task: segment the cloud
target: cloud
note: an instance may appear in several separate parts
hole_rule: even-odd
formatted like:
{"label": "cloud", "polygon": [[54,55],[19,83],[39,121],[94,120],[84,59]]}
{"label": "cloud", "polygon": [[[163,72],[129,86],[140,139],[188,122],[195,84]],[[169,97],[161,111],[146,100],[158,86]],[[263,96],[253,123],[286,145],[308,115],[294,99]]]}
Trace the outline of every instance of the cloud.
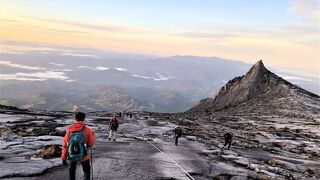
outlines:
{"label": "cloud", "polygon": [[50,71],[46,71],[44,72],[23,73],[7,74],[1,74],[0,80],[13,80],[30,81],[45,81],[51,79],[63,80],[64,81],[71,82],[75,80],[70,79],[64,72]]}
{"label": "cloud", "polygon": [[110,68],[99,66],[98,66],[94,69],[100,71],[109,70]]}
{"label": "cloud", "polygon": [[112,69],[123,72],[129,71],[127,69],[121,68],[111,68],[100,66],[95,67],[85,66],[78,66],[78,68],[83,69],[87,69],[91,70],[102,71]]}
{"label": "cloud", "polygon": [[121,28],[115,26],[107,25],[90,24],[78,22],[73,21],[69,21],[65,20],[57,19],[41,18],[31,17],[33,19],[43,21],[54,23],[58,23],[60,24],[76,26],[81,27],[93,29],[107,31],[117,31]]}
{"label": "cloud", "polygon": [[320,7],[319,9],[320,4],[319,0],[290,0],[291,5],[288,9],[289,12],[296,14],[304,18],[305,18],[318,21],[320,17]]}
{"label": "cloud", "polygon": [[[43,22],[46,22],[60,24],[70,26],[75,26],[78,28],[83,28],[101,31],[114,32],[123,32],[138,33],[142,33],[140,32],[142,31],[137,28],[130,27],[127,25],[122,25],[114,23],[108,22],[108,24],[104,24],[100,22],[99,24],[90,23],[71,21],[59,19],[45,18],[34,17],[30,16],[24,16],[24,18],[31,19]],[[86,32],[80,31],[77,32],[81,33],[85,33]],[[57,30],[60,31],[62,30]]]}
{"label": "cloud", "polygon": [[122,68],[114,68],[115,70],[120,71],[124,71],[124,72],[129,70]]}
{"label": "cloud", "polygon": [[205,28],[207,29],[191,29],[185,30],[178,32],[173,33],[169,33],[169,35],[175,35],[188,38],[192,38],[201,39],[205,38],[214,39],[221,39],[230,38],[234,37],[239,36],[240,33],[230,29],[226,30],[226,29],[224,30],[220,29],[220,30],[209,28]]}
{"label": "cloud", "polygon": [[166,77],[160,74],[161,73],[156,73],[158,76],[158,78],[152,78],[156,81],[163,81],[168,80],[174,78],[173,76]]}
{"label": "cloud", "polygon": [[95,67],[85,66],[78,66],[78,68],[82,69],[86,69],[98,71],[103,71],[108,70],[111,68],[99,66]]}
{"label": "cloud", "polygon": [[0,61],[0,65],[3,65],[4,66],[16,68],[30,70],[47,70],[46,68],[34,66],[23,65],[19,64],[13,63],[10,61]]}
{"label": "cloud", "polygon": [[283,29],[285,32],[286,33],[290,32],[293,33],[303,35],[303,34],[310,35],[319,35],[319,27],[314,25],[306,24],[297,24],[295,25],[289,25],[284,27]]}
{"label": "cloud", "polygon": [[160,74],[161,73],[156,73],[158,77],[156,78],[146,76],[138,75],[134,74],[136,75],[131,75],[131,76],[139,78],[147,79],[151,79],[155,81],[165,81],[176,77],[170,76],[171,77],[166,77]]}
{"label": "cloud", "polygon": [[61,49],[64,47],[55,47],[51,45],[51,46],[47,44],[46,45],[44,44],[33,43],[21,41],[9,41],[3,40],[5,41],[1,41],[1,53],[20,54],[24,54],[28,53],[32,51],[40,51],[44,54],[50,52],[74,52],[69,50],[65,49]]}
{"label": "cloud", "polygon": [[304,78],[296,76],[292,76],[282,75],[278,75],[280,76],[284,79],[289,80],[293,80],[304,81],[313,82],[313,80],[311,79]]}
{"label": "cloud", "polygon": [[59,71],[68,72],[72,72],[74,70],[70,69],[58,69],[60,70],[56,70]]}
{"label": "cloud", "polygon": [[139,78],[147,79],[151,79],[153,78],[145,76],[137,75],[131,75],[131,76]]}
{"label": "cloud", "polygon": [[100,57],[95,55],[85,54],[71,53],[61,53],[61,55],[66,56],[82,57],[87,57],[97,59],[101,58]]}
{"label": "cloud", "polygon": [[[78,18],[66,20],[62,19],[48,18],[45,16],[36,16],[31,13],[27,16],[22,17],[18,15],[11,17],[20,21],[16,23],[8,23],[3,25],[3,39],[20,41],[41,43],[73,47],[94,48],[107,50],[146,53],[161,55],[166,56],[179,54],[184,55],[217,56],[232,59],[237,59],[250,62],[258,58],[269,59],[269,64],[273,66],[277,66],[293,68],[310,69],[314,74],[318,72],[317,65],[319,57],[318,52],[319,43],[317,23],[313,23],[304,19],[316,19],[319,9],[317,5],[317,0],[310,1],[306,0],[290,0],[290,7],[286,10],[299,16],[284,16],[289,20],[281,22],[277,21],[267,26],[262,27],[256,26],[255,21],[248,21],[244,24],[240,21],[237,23],[231,23],[227,21],[216,21],[194,23],[190,22],[189,26],[165,26],[157,27],[148,25],[142,26],[128,22],[117,23],[109,21],[87,21],[84,19]],[[73,56],[97,58],[97,55],[89,55],[93,52],[88,52],[78,51],[82,53],[74,52],[65,52],[65,56]],[[44,28],[51,28],[62,33],[54,33]],[[77,34],[77,31],[86,32],[86,34]],[[301,59],[307,60],[308,62],[301,63]],[[301,21],[296,17],[305,17]],[[154,79],[162,79],[158,77]]]}
{"label": "cloud", "polygon": [[49,64],[54,65],[59,67],[66,66],[64,64],[52,63]]}

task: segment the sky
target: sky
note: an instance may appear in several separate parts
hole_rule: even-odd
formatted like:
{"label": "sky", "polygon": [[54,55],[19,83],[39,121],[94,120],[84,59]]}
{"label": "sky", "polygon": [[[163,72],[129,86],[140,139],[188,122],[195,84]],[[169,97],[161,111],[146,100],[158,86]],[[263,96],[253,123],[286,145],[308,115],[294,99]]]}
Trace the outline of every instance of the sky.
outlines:
{"label": "sky", "polygon": [[88,1],[78,0],[0,0],[0,49],[6,49],[6,42],[13,42],[22,46],[28,43],[68,47],[94,48],[95,49],[166,56],[177,55],[213,56],[251,63],[261,59],[269,66],[288,69],[309,76],[320,77],[320,0],[314,0],[183,0],[92,0]]}

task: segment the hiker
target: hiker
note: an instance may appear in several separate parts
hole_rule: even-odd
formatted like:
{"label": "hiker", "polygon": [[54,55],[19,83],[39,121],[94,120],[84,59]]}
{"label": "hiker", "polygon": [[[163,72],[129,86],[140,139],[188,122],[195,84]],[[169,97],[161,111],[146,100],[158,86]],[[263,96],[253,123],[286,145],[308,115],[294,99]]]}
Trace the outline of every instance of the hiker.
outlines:
{"label": "hiker", "polygon": [[114,116],[110,119],[109,124],[109,142],[112,138],[114,142],[115,140],[116,142],[117,131],[119,124],[119,122],[116,116],[117,115],[112,115]]}
{"label": "hiker", "polygon": [[181,137],[182,133],[182,130],[180,126],[176,126],[174,130],[175,138],[175,144],[177,147],[178,143],[178,138]]}
{"label": "hiker", "polygon": [[81,112],[77,112],[75,115],[75,121],[66,131],[63,142],[62,149],[61,157],[64,166],[68,166],[67,160],[69,160],[70,165],[69,168],[69,180],[75,180],[76,170],[77,163],[80,162],[82,166],[84,173],[84,180],[90,180],[90,157],[88,148],[92,148],[94,144],[94,137],[93,133],[90,128],[85,126],[85,114]]}
{"label": "hiker", "polygon": [[229,151],[232,141],[232,135],[233,137],[232,133],[227,132],[227,133],[224,134],[225,141],[224,146],[224,148],[227,144],[228,145],[228,149]]}

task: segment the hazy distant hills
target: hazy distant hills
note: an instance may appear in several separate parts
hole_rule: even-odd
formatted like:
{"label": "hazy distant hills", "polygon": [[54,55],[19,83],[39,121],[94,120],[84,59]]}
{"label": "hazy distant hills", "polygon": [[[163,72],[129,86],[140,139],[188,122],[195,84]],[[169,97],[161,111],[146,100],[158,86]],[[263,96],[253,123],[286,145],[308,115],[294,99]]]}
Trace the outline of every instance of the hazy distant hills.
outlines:
{"label": "hazy distant hills", "polygon": [[[1,93],[0,104],[29,108],[36,108],[52,110],[77,110],[82,109],[90,111],[99,110],[141,110],[165,112],[171,112],[184,111],[191,107],[195,102],[207,97],[213,97],[228,80],[245,73],[251,65],[237,61],[232,61],[214,57],[174,56],[165,58],[145,55],[132,55],[84,49],[63,50],[59,49],[45,49],[20,52],[2,52],[0,61],[1,73]],[[308,79],[298,78],[294,80],[307,88],[317,90],[315,79]]]}

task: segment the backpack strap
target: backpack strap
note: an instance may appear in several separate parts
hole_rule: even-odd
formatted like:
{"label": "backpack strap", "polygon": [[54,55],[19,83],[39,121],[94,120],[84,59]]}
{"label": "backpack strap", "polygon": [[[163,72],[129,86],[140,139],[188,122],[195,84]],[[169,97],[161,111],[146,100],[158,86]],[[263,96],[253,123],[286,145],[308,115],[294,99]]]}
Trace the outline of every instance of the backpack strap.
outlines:
{"label": "backpack strap", "polygon": [[[86,128],[85,124],[81,130],[81,134],[82,132],[83,137],[86,138],[84,131]],[[83,140],[85,141],[86,139]],[[86,143],[85,142],[85,144],[86,144]]]}

